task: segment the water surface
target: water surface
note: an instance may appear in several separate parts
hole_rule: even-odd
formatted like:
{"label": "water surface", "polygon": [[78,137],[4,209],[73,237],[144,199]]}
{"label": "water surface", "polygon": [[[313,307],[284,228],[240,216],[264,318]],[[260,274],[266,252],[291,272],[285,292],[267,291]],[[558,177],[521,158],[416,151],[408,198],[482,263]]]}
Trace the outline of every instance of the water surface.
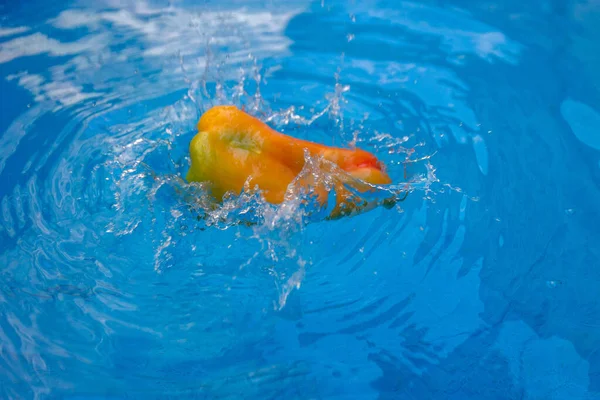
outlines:
{"label": "water surface", "polygon": [[[600,110],[599,5],[594,1],[419,1],[286,1],[160,2],[74,1],[55,4],[33,0],[0,4],[0,397],[52,399],[97,398],[422,399],[600,399],[600,307],[596,298],[600,280]],[[358,146],[373,152],[386,163],[396,184],[404,184],[404,163],[415,186],[408,199],[392,210],[380,208],[356,217],[325,221],[305,215],[296,200],[274,208],[251,196],[231,199],[216,210],[205,211],[203,187],[182,181],[189,165],[187,149],[201,113],[216,104],[237,104],[287,134],[339,146]],[[238,223],[250,214],[258,223],[252,226]]]}

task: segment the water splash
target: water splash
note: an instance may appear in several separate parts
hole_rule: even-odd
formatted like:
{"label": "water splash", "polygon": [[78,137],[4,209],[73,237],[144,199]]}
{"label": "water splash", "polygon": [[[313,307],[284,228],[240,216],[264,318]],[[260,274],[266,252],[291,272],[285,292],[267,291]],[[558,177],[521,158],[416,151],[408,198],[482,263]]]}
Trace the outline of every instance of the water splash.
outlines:
{"label": "water splash", "polygon": [[[21,71],[10,75],[9,81],[30,91],[36,103],[11,123],[0,147],[0,174],[10,179],[0,189],[1,235],[8,245],[0,260],[6,267],[1,276],[0,284],[7,289],[0,294],[20,299],[18,315],[9,321],[0,320],[0,333],[27,338],[39,328],[27,313],[42,301],[58,312],[72,304],[78,314],[68,316],[72,332],[46,332],[49,340],[28,341],[30,358],[15,356],[13,362],[41,398],[49,387],[68,387],[68,379],[51,378],[45,371],[61,369],[61,361],[47,352],[68,347],[66,339],[86,349],[67,356],[71,366],[105,353],[113,344],[102,341],[120,329],[166,340],[189,340],[190,335],[163,310],[171,302],[185,308],[201,291],[203,304],[175,315],[194,315],[185,325],[196,323],[195,333],[208,331],[216,321],[199,319],[197,314],[212,309],[236,310],[238,299],[229,294],[233,289],[253,291],[257,309],[267,304],[281,313],[323,255],[314,257],[315,241],[324,239],[317,232],[337,222],[326,221],[336,201],[335,183],[353,179],[344,172],[309,156],[281,205],[271,205],[249,186],[238,196],[228,196],[220,205],[213,201],[204,185],[183,180],[189,164],[188,147],[200,114],[216,104],[234,104],[287,133],[340,146],[365,147],[384,158],[396,183],[388,186],[371,185],[372,192],[363,195],[375,207],[394,208],[384,212],[403,213],[403,196],[433,199],[447,186],[438,179],[427,137],[421,131],[375,127],[380,106],[370,106],[358,116],[351,113],[363,89],[344,79],[341,67],[329,79],[334,83],[317,86],[318,99],[304,104],[282,101],[272,95],[269,79],[274,69],[263,56],[279,46],[264,38],[255,39],[250,51],[245,44],[225,52],[221,46],[227,39],[206,22],[207,16],[192,17],[193,36],[161,12],[146,14],[109,10],[96,15],[73,11],[50,22],[56,30],[89,29],[91,39],[68,47],[44,40],[52,55],[70,56],[44,75]],[[366,256],[375,249],[374,240],[362,234],[340,252],[342,261]],[[329,201],[322,207],[302,182],[331,189]],[[119,51],[124,39],[135,34],[143,38],[144,46]],[[177,35],[161,37],[166,26],[179,34],[183,45],[178,52],[168,46]],[[40,143],[40,149],[14,158],[26,143]],[[14,60],[24,56],[14,44],[8,47]],[[49,138],[44,126],[65,127]],[[16,170],[24,173],[18,177],[3,173]],[[127,61],[144,53],[144,61]],[[258,23],[258,33],[268,29]],[[273,18],[285,22],[286,15]],[[226,339],[212,338],[217,344]]]}
{"label": "water splash", "polygon": [[[300,285],[306,262],[296,250],[303,247],[296,241],[301,236],[303,226],[310,221],[325,220],[335,202],[335,192],[330,197],[330,202],[324,207],[319,207],[311,193],[304,192],[298,182],[309,179],[313,184],[326,186],[332,190],[334,180],[348,181],[354,178],[335,168],[322,169],[320,161],[307,157],[304,169],[290,187],[283,205],[267,204],[260,195],[247,186],[241,196],[228,196],[222,204],[216,204],[202,184],[184,182],[181,178],[187,169],[188,163],[185,140],[195,133],[179,129],[179,136],[172,135],[173,128],[166,128],[169,138],[153,140],[147,139],[158,126],[151,124],[144,128],[135,123],[135,128],[120,127],[120,131],[136,132],[137,139],[122,145],[115,145],[112,159],[107,160],[102,166],[114,180],[114,207],[116,215],[106,228],[106,232],[120,236],[132,234],[136,229],[147,229],[146,220],[159,231],[154,259],[155,269],[159,272],[172,258],[168,253],[181,236],[206,229],[227,229],[237,226],[252,226],[251,230],[240,230],[240,240],[256,240],[264,251],[264,260],[275,265],[290,263],[295,266],[293,272],[273,272],[279,292],[279,308],[283,307],[291,290]],[[196,117],[211,105],[232,103],[240,107],[249,106],[248,110],[279,129],[292,123],[307,129],[328,115],[338,129],[344,132],[341,104],[344,94],[349,92],[350,87],[337,82],[334,95],[327,95],[326,105],[320,110],[300,116],[293,105],[285,110],[272,110],[261,94],[260,87],[264,85],[256,61],[251,59],[252,69],[239,68],[240,75],[237,81],[191,81],[187,95],[169,108],[166,121],[161,122],[160,126],[179,124],[188,129],[194,126]],[[370,185],[373,190],[366,199],[375,206],[403,198],[407,192],[419,190],[427,194],[431,192],[431,184],[437,181],[432,165],[427,163],[427,172],[395,185],[381,186]],[[412,160],[415,149],[401,147],[409,142],[409,137],[398,138],[389,134],[375,134],[370,141],[376,144],[375,151],[388,149],[389,154],[398,154],[400,163],[429,161],[430,157]],[[160,215],[172,215],[162,226],[156,224]],[[168,193],[166,203],[156,200],[159,193]],[[251,265],[257,258],[253,255],[244,265]],[[139,212],[140,207],[151,212],[147,215]],[[185,230],[176,229],[177,223],[185,225]],[[367,118],[361,124],[368,125]],[[211,101],[205,102],[208,95]],[[196,112],[190,112],[196,106]]]}

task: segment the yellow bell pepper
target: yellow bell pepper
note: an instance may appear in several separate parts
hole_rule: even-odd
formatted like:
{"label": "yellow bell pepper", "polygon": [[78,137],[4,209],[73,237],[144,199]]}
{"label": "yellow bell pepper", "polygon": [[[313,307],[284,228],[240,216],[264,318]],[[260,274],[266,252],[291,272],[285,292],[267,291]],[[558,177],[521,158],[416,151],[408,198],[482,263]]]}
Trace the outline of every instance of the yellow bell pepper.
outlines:
{"label": "yellow bell pepper", "polygon": [[[216,106],[205,112],[197,124],[198,132],[190,143],[191,166],[187,175],[188,182],[207,182],[213,196],[220,202],[225,193],[230,192],[239,195],[247,182],[250,188],[259,187],[266,201],[275,204],[283,203],[290,184],[296,179],[296,183],[312,191],[321,205],[327,204],[329,191],[323,179],[316,178],[312,175],[299,177],[305,163],[305,151],[322,162],[318,162],[319,168],[334,175],[333,186],[336,193],[336,205],[330,217],[334,218],[367,208],[370,204],[347,189],[346,185],[361,193],[374,189],[364,182],[379,185],[391,183],[391,179],[383,169],[382,165],[374,155],[359,149],[346,149],[326,146],[285,135],[274,130],[264,123],[234,106]],[[343,170],[342,174],[333,172],[336,168]]]}

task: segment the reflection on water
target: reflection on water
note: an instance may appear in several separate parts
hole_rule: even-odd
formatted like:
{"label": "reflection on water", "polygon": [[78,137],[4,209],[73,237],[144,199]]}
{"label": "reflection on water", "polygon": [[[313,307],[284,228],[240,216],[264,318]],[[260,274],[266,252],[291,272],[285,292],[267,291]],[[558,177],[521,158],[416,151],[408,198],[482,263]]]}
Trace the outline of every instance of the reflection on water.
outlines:
{"label": "reflection on water", "polygon": [[[45,398],[69,394],[153,396],[160,392],[180,396],[290,398],[592,398],[599,392],[600,338],[593,288],[600,278],[593,267],[597,259],[598,156],[593,134],[598,112],[597,93],[564,73],[585,56],[590,40],[574,40],[568,51],[542,21],[581,24],[593,38],[593,2],[561,8],[523,4],[455,4],[455,8],[430,2],[325,2],[230,2],[223,4],[79,2],[65,10],[40,5],[39,17],[17,5],[0,5],[0,55],[2,107],[0,146],[0,355],[0,393],[7,398]],[[215,207],[201,185],[183,181],[189,165],[187,148],[200,114],[215,104],[237,104],[287,134],[328,144],[366,148],[384,161],[399,190],[410,179],[412,193],[392,210],[381,207],[361,215],[330,222],[303,205],[301,194],[275,207],[249,192]],[[320,174],[308,161],[303,174]],[[595,69],[580,67],[592,81]]]}

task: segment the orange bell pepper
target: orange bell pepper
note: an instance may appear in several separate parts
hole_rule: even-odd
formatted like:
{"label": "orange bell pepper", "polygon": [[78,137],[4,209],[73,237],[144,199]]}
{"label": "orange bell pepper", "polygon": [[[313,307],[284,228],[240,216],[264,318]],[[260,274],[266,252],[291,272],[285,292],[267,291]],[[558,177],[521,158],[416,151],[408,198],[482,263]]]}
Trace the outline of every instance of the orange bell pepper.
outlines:
{"label": "orange bell pepper", "polygon": [[[250,188],[259,187],[266,201],[275,204],[283,203],[291,183],[296,179],[296,184],[307,188],[313,192],[321,205],[327,204],[329,189],[323,180],[313,175],[301,177],[299,175],[305,164],[305,150],[313,157],[322,159],[318,164],[319,168],[328,173],[333,173],[333,187],[336,193],[336,204],[331,217],[337,217],[367,208],[370,203],[350,191],[346,186],[353,188],[357,193],[364,193],[374,188],[366,183],[378,185],[389,184],[391,180],[376,157],[370,153],[359,149],[346,149],[327,146],[299,139],[277,132],[261,121],[233,106],[216,106],[205,112],[197,124],[198,132],[190,144],[191,166],[187,175],[187,181],[206,182],[215,198],[220,202],[225,193],[230,192],[239,195],[247,182]],[[340,169],[346,173],[334,173],[336,168]]]}

